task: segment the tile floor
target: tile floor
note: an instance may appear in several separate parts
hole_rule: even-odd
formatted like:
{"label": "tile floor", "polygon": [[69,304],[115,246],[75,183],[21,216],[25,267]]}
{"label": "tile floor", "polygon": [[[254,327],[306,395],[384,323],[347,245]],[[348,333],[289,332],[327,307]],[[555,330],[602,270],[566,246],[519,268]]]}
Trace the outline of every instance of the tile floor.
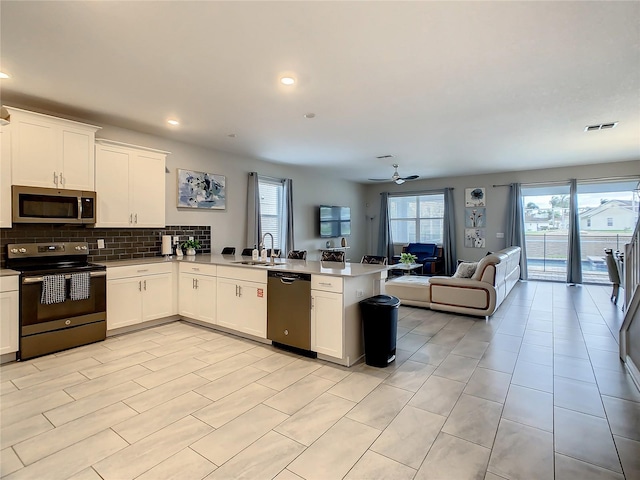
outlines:
{"label": "tile floor", "polygon": [[529,282],[518,285],[490,321],[401,306],[398,330],[398,360],[385,370],[361,364],[349,369],[292,355],[267,346],[181,322],[110,338],[104,342],[33,360],[1,366],[1,477],[8,479],[240,479],[506,479],[640,479],[640,394],[617,357],[616,333],[623,315],[609,300],[609,288],[600,286],[568,287],[563,284]]}

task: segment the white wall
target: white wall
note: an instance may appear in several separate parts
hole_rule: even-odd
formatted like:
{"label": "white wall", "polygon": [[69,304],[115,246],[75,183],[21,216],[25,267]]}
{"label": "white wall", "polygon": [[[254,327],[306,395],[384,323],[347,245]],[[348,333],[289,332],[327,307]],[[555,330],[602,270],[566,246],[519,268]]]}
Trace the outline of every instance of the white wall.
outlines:
{"label": "white wall", "polygon": [[[271,163],[178,142],[166,137],[159,137],[113,126],[102,125],[103,129],[98,132],[98,137],[138,145],[169,151],[166,164],[169,171],[166,176],[166,225],[210,225],[212,232],[212,252],[219,253],[223,246],[235,246],[238,252],[245,247],[246,237],[248,172],[256,171],[260,174],[280,178],[289,178],[293,179],[295,249],[307,250],[309,261],[319,258],[319,249],[325,246],[326,239],[319,239],[317,207],[321,204],[351,206],[352,234],[347,240],[350,247],[347,257],[357,262],[366,251],[366,230],[365,209],[363,201],[365,186],[330,176],[321,170]],[[176,206],[178,168],[221,174],[226,176],[227,208],[223,211],[180,210]],[[333,243],[339,245],[339,239]]]}
{"label": "white wall", "polygon": [[[376,215],[373,224],[374,249],[377,249],[380,202],[380,193],[385,191],[402,193],[450,187],[454,187],[454,203],[455,213],[457,258],[477,261],[489,251],[496,251],[505,247],[505,239],[495,237],[498,232],[504,233],[506,228],[507,203],[510,187],[492,186],[514,183],[537,183],[572,179],[590,179],[634,175],[640,175],[640,160],[635,161],[550,169],[518,171],[494,174],[440,178],[407,182],[400,186],[391,183],[367,185],[365,201],[369,206],[366,210],[367,216]],[[464,248],[464,189],[473,187],[486,187],[486,248]]]}

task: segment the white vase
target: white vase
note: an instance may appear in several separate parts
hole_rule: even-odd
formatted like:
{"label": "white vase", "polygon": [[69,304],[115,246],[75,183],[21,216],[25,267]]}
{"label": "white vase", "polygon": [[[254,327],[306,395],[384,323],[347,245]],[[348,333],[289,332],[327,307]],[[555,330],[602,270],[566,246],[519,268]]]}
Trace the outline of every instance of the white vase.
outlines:
{"label": "white vase", "polygon": [[187,248],[186,255],[189,256],[195,256],[196,254],[196,249],[194,248]]}

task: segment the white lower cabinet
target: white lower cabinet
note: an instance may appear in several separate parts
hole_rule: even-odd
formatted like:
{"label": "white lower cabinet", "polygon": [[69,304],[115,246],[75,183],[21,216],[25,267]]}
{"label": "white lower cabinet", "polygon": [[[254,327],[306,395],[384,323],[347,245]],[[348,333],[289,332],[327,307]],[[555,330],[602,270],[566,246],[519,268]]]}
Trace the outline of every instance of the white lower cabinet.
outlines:
{"label": "white lower cabinet", "polygon": [[217,273],[217,325],[222,326],[261,338],[266,338],[267,330],[267,270],[247,269],[236,267],[219,266]]}
{"label": "white lower cabinet", "polygon": [[107,269],[107,329],[109,330],[137,324],[142,322],[170,316],[173,312],[173,279],[171,263],[165,264],[156,264],[120,267],[111,267]]}
{"label": "white lower cabinet", "polygon": [[217,290],[216,265],[201,265],[197,266],[184,263],[180,263],[179,286],[179,314],[186,317],[202,321],[211,324],[216,324],[216,308]]}
{"label": "white lower cabinet", "polygon": [[342,359],[344,352],[344,325],[343,285],[342,278],[317,275],[312,275],[311,306],[311,350],[318,353]]}
{"label": "white lower cabinet", "polygon": [[18,314],[18,286],[19,278],[16,274],[15,276],[0,277],[0,355],[18,351],[18,325],[19,321]]}
{"label": "white lower cabinet", "polygon": [[312,290],[311,294],[312,298],[311,303],[312,307],[311,318],[311,350],[316,352],[334,357],[342,358],[343,354],[343,298],[342,294],[333,293],[315,290]]}

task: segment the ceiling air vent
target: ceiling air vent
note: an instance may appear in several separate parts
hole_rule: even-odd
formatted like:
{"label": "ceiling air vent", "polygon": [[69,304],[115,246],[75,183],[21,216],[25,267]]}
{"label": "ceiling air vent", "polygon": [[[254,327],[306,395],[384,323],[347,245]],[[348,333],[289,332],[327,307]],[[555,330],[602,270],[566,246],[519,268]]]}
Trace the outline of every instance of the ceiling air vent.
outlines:
{"label": "ceiling air vent", "polygon": [[378,159],[384,159],[393,158],[393,155],[389,154],[385,154],[387,155],[382,155],[375,157]]}
{"label": "ceiling air vent", "polygon": [[609,123],[594,125],[586,126],[584,131],[586,132],[599,130],[610,129],[614,128],[617,126],[618,122],[611,122],[613,123]]}

